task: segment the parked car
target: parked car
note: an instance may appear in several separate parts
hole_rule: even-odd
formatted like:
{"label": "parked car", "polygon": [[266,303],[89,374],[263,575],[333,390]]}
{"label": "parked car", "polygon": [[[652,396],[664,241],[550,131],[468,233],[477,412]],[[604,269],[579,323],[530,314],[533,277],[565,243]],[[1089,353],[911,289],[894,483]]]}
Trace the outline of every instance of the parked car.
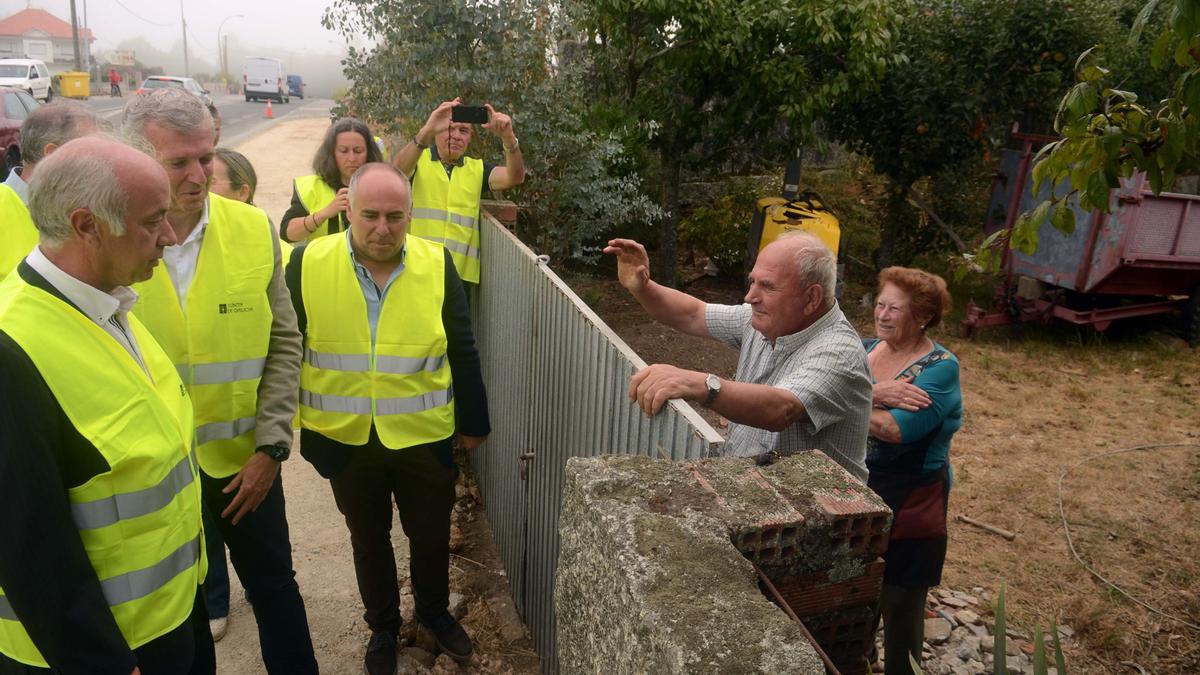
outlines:
{"label": "parked car", "polygon": [[43,61],[28,59],[0,59],[0,86],[14,87],[24,90],[32,97],[48,102],[53,98],[52,81],[48,70]]}
{"label": "parked car", "polygon": [[294,74],[289,74],[287,77],[287,81],[289,92],[292,96],[295,96],[302,100],[305,98],[304,91],[305,85],[301,76]]}
{"label": "parked car", "polygon": [[9,172],[21,163],[21,156],[19,146],[21,125],[30,112],[40,105],[26,90],[12,87],[0,87],[0,149],[3,153],[3,163],[0,167],[0,180],[7,179]]}
{"label": "parked car", "polygon": [[197,96],[207,105],[212,105],[212,100],[208,91],[192,78],[173,76],[152,76],[145,79],[135,93],[143,94],[152,89],[159,88],[182,88]]}
{"label": "parked car", "polygon": [[243,78],[245,101],[268,99],[283,103],[288,103],[290,99],[288,84],[284,74],[282,62],[278,59],[263,57],[248,57],[245,64]]}

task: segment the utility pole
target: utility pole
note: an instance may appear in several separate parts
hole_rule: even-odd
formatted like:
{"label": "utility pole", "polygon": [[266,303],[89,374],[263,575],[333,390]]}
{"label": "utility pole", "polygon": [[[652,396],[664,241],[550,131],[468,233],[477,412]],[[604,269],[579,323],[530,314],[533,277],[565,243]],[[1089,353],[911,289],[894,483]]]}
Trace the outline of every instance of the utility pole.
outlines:
{"label": "utility pole", "polygon": [[185,71],[185,77],[190,77],[190,72],[188,56],[187,39],[187,30],[186,19],[183,12],[183,0],[180,0],[180,9],[182,28],[183,47]]}
{"label": "utility pole", "polygon": [[75,0],[70,0],[70,6],[74,53],[74,65],[77,72],[82,70],[79,39],[79,29],[77,19]]}
{"label": "utility pole", "polygon": [[[90,44],[85,33],[83,37],[83,42],[81,46],[81,50],[83,55],[84,66],[90,74],[92,64],[90,54]],[[87,0],[83,0],[83,26],[86,31],[88,28],[88,17]]]}

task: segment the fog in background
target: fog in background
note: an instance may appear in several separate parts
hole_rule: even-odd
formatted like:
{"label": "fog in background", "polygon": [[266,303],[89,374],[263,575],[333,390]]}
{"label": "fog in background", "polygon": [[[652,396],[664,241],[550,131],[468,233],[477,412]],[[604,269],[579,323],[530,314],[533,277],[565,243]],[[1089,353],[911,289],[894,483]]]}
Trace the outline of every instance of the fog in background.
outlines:
{"label": "fog in background", "polygon": [[[223,38],[228,35],[227,48],[229,71],[234,78],[241,80],[244,61],[247,56],[273,57],[282,60],[287,73],[302,75],[306,84],[306,97],[330,97],[337,88],[349,85],[342,74],[340,62],[345,53],[345,43],[337,34],[321,26],[321,16],[331,0],[183,0],[182,5],[187,24],[188,70],[192,76],[217,74],[218,27]],[[93,60],[104,62],[106,54],[117,49],[133,49],[138,62],[148,67],[161,66],[166,74],[184,75],[183,37],[178,0],[75,0],[80,24],[86,23],[96,37],[92,45]],[[70,22],[70,0],[0,0],[0,16],[5,16],[25,8],[43,9]]]}

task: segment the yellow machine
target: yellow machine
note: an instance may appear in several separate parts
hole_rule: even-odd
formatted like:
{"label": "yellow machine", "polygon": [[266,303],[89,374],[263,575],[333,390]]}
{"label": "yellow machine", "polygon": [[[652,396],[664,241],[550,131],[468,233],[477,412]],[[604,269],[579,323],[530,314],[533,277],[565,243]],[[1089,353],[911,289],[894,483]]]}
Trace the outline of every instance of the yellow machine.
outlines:
{"label": "yellow machine", "polygon": [[840,228],[838,219],[823,203],[816,193],[804,193],[791,200],[780,197],[768,197],[757,200],[756,220],[761,219],[761,227],[751,229],[761,232],[756,251],[760,251],[784,233],[794,231],[805,231],[817,237],[837,256],[839,251],[840,235]]}

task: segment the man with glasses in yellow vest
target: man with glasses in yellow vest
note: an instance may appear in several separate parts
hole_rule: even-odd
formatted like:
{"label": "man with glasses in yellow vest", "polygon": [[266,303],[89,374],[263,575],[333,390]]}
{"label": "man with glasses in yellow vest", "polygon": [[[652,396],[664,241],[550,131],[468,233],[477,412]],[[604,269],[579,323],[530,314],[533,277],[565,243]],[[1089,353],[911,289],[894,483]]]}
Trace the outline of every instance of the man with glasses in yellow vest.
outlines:
{"label": "man with glasses in yellow vest", "polygon": [[41,241],[0,286],[0,511],[0,673],[26,673],[171,675],[215,672],[215,658],[199,584],[204,576],[200,478],[192,454],[192,403],[169,357],[130,310],[137,297],[129,285],[148,279],[175,235],[166,217],[171,198],[167,175],[155,161],[135,149],[107,139],[87,138],[67,143],[41,164],[32,182],[30,208]]}
{"label": "man with glasses in yellow vest", "polygon": [[246,591],[256,619],[263,662],[271,675],[301,675],[318,672],[304,605],[295,578],[280,469],[290,450],[302,345],[288,291],[284,283],[280,247],[274,228],[261,209],[208,192],[214,157],[212,117],[198,98],[181,89],[160,89],[132,98],[123,111],[123,128],[128,137],[144,139],[166,171],[171,184],[172,202],[167,217],[180,243],[164,250],[163,263],[150,280],[135,287],[140,296],[134,312],[169,355],[192,396],[195,415],[195,443],[204,499],[230,551],[230,559]]}
{"label": "man with glasses in yellow vest", "polygon": [[74,101],[59,101],[33,109],[20,126],[20,149],[23,165],[13,169],[0,187],[0,279],[12,272],[38,242],[38,234],[28,213],[29,185],[41,160],[72,139],[93,134],[99,130],[100,123],[94,112],[82,104]]}
{"label": "man with glasses in yellow vest", "polygon": [[446,249],[408,234],[412,203],[407,179],[387,163],[370,163],[358,169],[349,182],[349,231],[316,239],[294,253],[285,273],[305,341],[300,390],[301,452],[331,484],[335,499],[350,532],[356,575],[368,625],[372,632],[363,667],[369,675],[391,675],[396,667],[397,636],[401,623],[397,573],[390,535],[394,500],[410,549],[410,569],[417,621],[430,630],[442,651],[463,662],[473,653],[470,639],[448,609],[449,527],[458,471],[451,449],[457,427],[459,444],[468,450],[478,447],[490,432],[486,395],[462,285]]}
{"label": "man with glasses in yellow vest", "polygon": [[473,136],[473,124],[452,121],[452,110],[462,104],[458,98],[441,104],[433,111],[420,131],[396,153],[395,166],[411,179],[413,195],[411,234],[443,245],[450,254],[462,281],[477,285],[480,280],[480,201],[485,190],[501,191],[521,185],[525,178],[525,165],[511,117],[494,110],[490,104],[485,104],[489,121],[480,126],[500,139],[505,157],[504,166],[495,166],[464,155]]}

